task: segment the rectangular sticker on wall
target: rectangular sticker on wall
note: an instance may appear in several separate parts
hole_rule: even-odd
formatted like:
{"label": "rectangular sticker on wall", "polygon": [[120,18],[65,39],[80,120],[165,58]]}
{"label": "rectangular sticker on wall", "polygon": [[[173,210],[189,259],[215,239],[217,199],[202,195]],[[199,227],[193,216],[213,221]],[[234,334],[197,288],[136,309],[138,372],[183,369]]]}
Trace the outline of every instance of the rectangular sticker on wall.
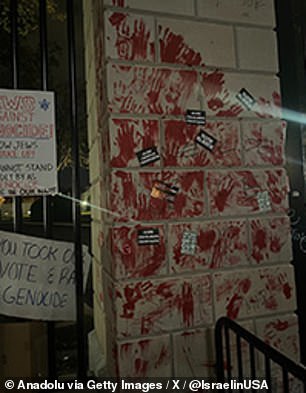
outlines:
{"label": "rectangular sticker on wall", "polygon": [[137,238],[138,245],[155,245],[160,243],[159,229],[157,228],[151,228],[147,229],[143,229],[139,230],[138,229]]}
{"label": "rectangular sticker on wall", "polygon": [[55,130],[55,105],[53,92],[38,91],[8,90],[0,89],[0,96],[0,195],[7,196],[27,196],[50,195],[58,192],[57,175],[56,137]]}
{"label": "rectangular sticker on wall", "polygon": [[210,135],[203,130],[201,130],[197,136],[195,140],[196,143],[203,147],[211,152],[213,151],[217,141],[214,137]]}
{"label": "rectangular sticker on wall", "polygon": [[185,116],[185,120],[187,124],[199,125],[203,125],[202,126],[206,124],[206,115],[205,111],[197,110],[187,110]]}
{"label": "rectangular sticker on wall", "polygon": [[145,166],[149,164],[157,161],[161,159],[157,150],[157,147],[153,146],[154,147],[147,148],[140,151],[136,153],[138,159],[141,166]]}

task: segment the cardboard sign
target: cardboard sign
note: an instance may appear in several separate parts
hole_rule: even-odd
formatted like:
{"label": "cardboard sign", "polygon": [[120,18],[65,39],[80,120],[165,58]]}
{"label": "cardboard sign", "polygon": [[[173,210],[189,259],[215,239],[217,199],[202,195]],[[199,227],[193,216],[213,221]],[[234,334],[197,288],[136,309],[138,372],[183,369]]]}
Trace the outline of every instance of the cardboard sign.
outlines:
{"label": "cardboard sign", "polygon": [[206,115],[205,111],[197,110],[187,110],[186,114],[185,115],[185,120],[187,124],[202,125],[202,126],[206,124]]}
{"label": "cardboard sign", "polygon": [[197,243],[197,235],[195,232],[189,231],[184,231],[182,240],[181,249],[181,254],[190,255],[195,255]]}
{"label": "cardboard sign", "polygon": [[201,130],[197,136],[195,140],[196,143],[203,147],[211,152],[212,152],[217,142],[217,140],[212,136],[207,133],[203,130]]}
{"label": "cardboard sign", "polygon": [[[0,231],[0,314],[42,320],[57,320],[68,321],[76,319],[75,284],[75,268],[74,247],[72,243],[63,242],[31,237]],[[86,246],[83,247],[84,279],[83,284],[85,289],[91,259]]]}
{"label": "cardboard sign", "polygon": [[256,102],[255,98],[244,88],[242,88],[236,96],[236,97],[240,102],[247,110],[251,110],[254,105]]}
{"label": "cardboard sign", "polygon": [[58,190],[57,179],[56,138],[55,132],[54,101],[54,94],[51,92],[31,91],[13,90],[1,90],[0,91],[0,195],[6,196],[41,195],[55,194]]}
{"label": "cardboard sign", "polygon": [[160,160],[160,157],[156,147],[154,146],[155,147],[148,148],[140,151],[136,153],[138,159],[141,166],[144,166],[157,161]]}
{"label": "cardboard sign", "polygon": [[160,243],[159,230],[158,228],[151,228],[149,229],[144,229],[138,230],[137,239],[138,245],[155,245]]}
{"label": "cardboard sign", "polygon": [[170,184],[160,181],[158,181],[154,183],[151,194],[152,198],[165,199],[170,203],[174,203],[175,197],[179,190],[179,188]]}
{"label": "cardboard sign", "polygon": [[257,195],[257,199],[259,210],[262,212],[266,212],[271,210],[271,200],[268,191],[262,191],[264,192],[259,192]]}

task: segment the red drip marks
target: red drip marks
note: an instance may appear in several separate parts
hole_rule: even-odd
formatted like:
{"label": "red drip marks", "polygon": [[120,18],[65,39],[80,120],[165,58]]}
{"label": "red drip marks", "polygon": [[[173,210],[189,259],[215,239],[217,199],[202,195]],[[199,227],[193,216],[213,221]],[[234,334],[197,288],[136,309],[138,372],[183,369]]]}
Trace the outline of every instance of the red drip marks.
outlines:
{"label": "red drip marks", "polygon": [[168,355],[169,357],[168,349],[164,346],[163,346],[160,352],[160,354],[156,362],[155,363],[154,368],[157,368],[161,366],[166,359],[167,361]]}
{"label": "red drip marks", "polygon": [[118,26],[127,18],[127,14],[120,13],[116,12],[114,12],[109,18],[110,23],[114,26]]}
{"label": "red drip marks", "polygon": [[160,43],[160,49],[161,59],[163,62],[184,64],[192,66],[195,65],[200,65],[202,60],[200,53],[195,51],[186,44],[182,35],[171,32],[169,28],[165,28],[163,36],[159,41]]}
{"label": "red drip marks", "polygon": [[139,376],[145,377],[147,375],[147,371],[149,362],[148,361],[143,359],[137,358],[134,362],[134,367],[136,375]]}

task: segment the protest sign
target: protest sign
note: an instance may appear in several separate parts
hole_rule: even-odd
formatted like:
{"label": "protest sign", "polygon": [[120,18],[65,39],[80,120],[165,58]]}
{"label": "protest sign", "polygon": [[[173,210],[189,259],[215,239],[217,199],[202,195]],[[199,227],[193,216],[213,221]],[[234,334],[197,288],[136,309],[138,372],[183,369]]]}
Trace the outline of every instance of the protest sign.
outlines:
{"label": "protest sign", "polygon": [[[63,320],[68,321],[76,319],[75,282],[75,269],[74,244],[66,242],[56,241],[22,235],[0,231],[0,314],[42,320]],[[90,263],[90,257],[87,247],[83,245],[83,284],[85,289]]]}
{"label": "protest sign", "polygon": [[57,178],[56,140],[55,131],[54,100],[54,92],[36,91],[8,90],[0,89],[0,195],[4,196],[27,195],[43,195],[54,194],[58,191]]}

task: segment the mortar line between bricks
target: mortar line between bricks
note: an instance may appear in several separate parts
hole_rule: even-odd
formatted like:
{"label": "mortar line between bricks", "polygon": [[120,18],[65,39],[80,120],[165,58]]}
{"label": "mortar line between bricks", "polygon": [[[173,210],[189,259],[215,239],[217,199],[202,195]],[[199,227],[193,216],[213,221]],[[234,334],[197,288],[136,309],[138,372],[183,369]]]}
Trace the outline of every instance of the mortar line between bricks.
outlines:
{"label": "mortar line between bricks", "polygon": [[255,271],[268,269],[270,270],[274,270],[285,267],[292,269],[294,265],[288,264],[288,259],[286,262],[275,264],[275,261],[260,265],[250,264],[239,264],[235,266],[226,266],[222,267],[222,270],[214,269],[206,270],[208,269],[197,269],[193,271],[172,272],[171,277],[165,273],[157,275],[152,276],[130,277],[119,277],[111,276],[111,273],[104,268],[103,269],[107,275],[111,278],[112,282],[118,284],[122,283],[126,284],[137,283],[147,281],[160,281],[169,280],[171,281],[179,279],[192,279],[196,277],[202,276],[206,276],[213,279],[215,275],[226,274],[226,275],[233,274],[241,273],[242,274],[251,273]]}
{"label": "mortar line between bricks", "polygon": [[279,79],[275,72],[276,71],[255,70],[243,69],[239,69],[231,67],[224,67],[216,65],[194,66],[188,66],[184,64],[178,64],[162,62],[143,61],[139,60],[135,61],[126,60],[107,57],[106,62],[107,65],[118,65],[130,67],[134,67],[136,66],[141,67],[161,68],[177,70],[182,71],[195,71],[200,72],[213,71],[217,69],[226,73],[233,73],[247,75],[261,76],[268,77],[272,77],[275,79]]}
{"label": "mortar line between bricks", "polygon": [[[109,115],[110,115],[109,119],[125,119],[129,120],[138,119],[148,119],[166,121],[174,120],[181,121],[185,121],[184,114],[177,115],[165,114],[167,115],[155,114],[146,114],[128,113],[110,112]],[[263,118],[254,116],[244,117],[222,117],[207,115],[206,118],[207,121],[220,121],[229,123],[241,121],[244,122],[250,122],[250,121],[262,123],[267,123],[285,121],[280,118]]]}
{"label": "mortar line between bricks", "polygon": [[[204,223],[214,221],[222,221],[222,222],[242,220],[264,219],[271,220],[269,219],[289,218],[287,214],[280,212],[276,212],[276,213],[269,215],[262,213],[256,215],[256,213],[247,216],[245,215],[226,216],[222,217],[218,216],[204,216],[179,218],[175,218],[167,219],[168,224],[186,224],[203,222]],[[122,226],[128,226],[134,227],[135,225],[133,221],[137,222],[137,225],[141,225],[145,226],[152,225],[161,225],[165,223],[165,220],[147,220],[137,221],[132,219],[129,221],[124,221],[120,222],[116,221],[108,222],[110,221],[104,221],[107,225],[115,227]]]}
{"label": "mortar line between bricks", "polygon": [[231,166],[233,167],[220,166],[216,167],[212,166],[205,166],[207,167],[201,166],[167,166],[163,168],[161,166],[143,167],[111,167],[111,171],[135,172],[144,172],[148,173],[152,172],[152,173],[169,171],[186,172],[194,171],[198,172],[205,171],[225,171],[229,172],[234,171],[232,172],[243,171],[250,171],[257,172],[265,170],[282,170],[286,169],[282,166],[264,165],[257,165],[255,169],[253,165],[248,166],[244,165],[242,166]]}
{"label": "mortar line between bricks", "polygon": [[191,14],[178,14],[160,11],[155,11],[136,8],[127,8],[117,7],[110,5],[105,5],[105,11],[112,11],[116,12],[132,14],[136,15],[147,16],[166,19],[177,19],[187,21],[199,22],[217,25],[224,25],[226,26],[231,25],[235,25],[238,27],[242,27],[255,28],[265,30],[273,30],[275,27],[275,23],[267,25],[237,21],[233,20],[231,21],[227,21],[223,19],[219,19],[200,16],[195,16]]}
{"label": "mortar line between bricks", "polygon": [[238,36],[236,26],[233,26],[233,33],[234,49],[236,65],[237,70],[241,71],[240,70],[239,52],[238,49]]}
{"label": "mortar line between bricks", "polygon": [[[144,339],[144,337],[156,338],[162,336],[168,336],[180,333],[188,332],[192,332],[196,330],[203,329],[214,329],[214,324],[209,323],[207,324],[196,325],[191,327],[181,327],[167,331],[153,332],[148,333],[150,334],[144,335],[136,335],[125,337],[120,336],[116,336],[117,343],[123,343],[127,341],[132,341],[137,340]],[[253,325],[255,325],[254,317],[257,320],[261,320],[268,319],[276,317],[287,317],[295,315],[295,311],[291,309],[290,310],[271,312],[266,314],[254,315],[246,316],[241,318],[237,318],[236,321],[239,323],[252,322],[253,320]],[[226,314],[221,314],[216,316],[217,320],[218,319]],[[256,327],[254,326],[254,331]]]}

